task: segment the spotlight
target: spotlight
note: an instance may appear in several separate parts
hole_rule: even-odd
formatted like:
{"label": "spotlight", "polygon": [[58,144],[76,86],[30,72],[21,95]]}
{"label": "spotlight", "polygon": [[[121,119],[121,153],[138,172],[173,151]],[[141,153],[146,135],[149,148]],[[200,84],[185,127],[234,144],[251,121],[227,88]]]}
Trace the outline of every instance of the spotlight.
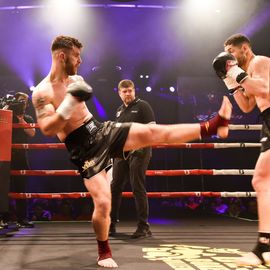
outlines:
{"label": "spotlight", "polygon": [[170,92],[175,92],[175,87],[171,86],[172,87],[169,87]]}
{"label": "spotlight", "polygon": [[145,76],[141,75],[140,74],[140,78],[143,78]]}
{"label": "spotlight", "polygon": [[35,90],[35,86],[31,86],[29,87],[30,91],[34,91]]}
{"label": "spotlight", "polygon": [[151,92],[152,90],[153,89],[149,86],[147,86],[146,89],[147,92]]}
{"label": "spotlight", "polygon": [[146,77],[148,80],[149,76],[150,75],[145,75],[145,79]]}

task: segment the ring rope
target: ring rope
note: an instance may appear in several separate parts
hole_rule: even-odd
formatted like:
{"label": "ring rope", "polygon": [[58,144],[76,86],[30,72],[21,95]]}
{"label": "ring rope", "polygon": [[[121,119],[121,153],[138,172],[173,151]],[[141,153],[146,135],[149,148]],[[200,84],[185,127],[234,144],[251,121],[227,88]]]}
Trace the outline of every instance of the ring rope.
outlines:
{"label": "ring rope", "polygon": [[[228,129],[233,130],[261,130],[262,126],[263,125],[244,124],[246,125],[236,125],[232,124],[227,126],[230,128]],[[13,123],[12,126],[14,128],[39,128],[39,125],[36,123]]]}
{"label": "ring rope", "polygon": [[[244,169],[225,169],[219,170],[211,169],[207,170],[195,169],[190,170],[147,170],[145,175],[152,176],[176,176],[199,175],[253,175],[254,170]],[[148,192],[146,196],[153,198],[176,198],[190,196],[203,197],[256,197],[256,192]],[[260,147],[261,143],[182,143],[172,145],[164,144],[153,146],[153,148],[215,148]],[[91,197],[89,192],[79,192],[75,193],[9,193],[9,197],[16,199],[39,198],[54,199]],[[50,175],[61,176],[78,176],[79,172],[76,170],[11,170],[11,175],[18,176],[18,175],[39,176],[46,176]],[[62,143],[49,143],[47,144],[13,144],[12,149],[65,149],[65,145]],[[229,125],[229,130],[261,130],[262,125]],[[39,128],[39,125],[35,123],[29,123],[25,124],[13,124],[13,128]],[[122,197],[133,197],[132,192],[123,192]]]}
{"label": "ring rope", "polygon": [[[189,170],[147,170],[146,173],[147,176],[179,176],[200,175],[253,175],[254,171],[254,169],[218,169],[220,170],[214,169],[193,169]],[[78,176],[80,175],[78,171],[79,170],[11,170],[11,175],[16,176],[22,176],[20,175],[28,176],[46,176],[50,175],[59,176]]]}
{"label": "ring rope", "polygon": [[[189,148],[198,149],[212,149],[233,148],[245,148],[260,147],[262,143],[181,143],[177,144],[161,144],[153,146],[151,147],[154,148],[158,149],[169,148],[184,148],[191,149]],[[12,148],[15,149],[66,149],[65,144],[63,143],[45,143],[43,144],[12,144]]]}
{"label": "ring rope", "polygon": [[[198,197],[256,197],[256,192],[201,192],[198,191],[194,192],[147,192],[147,196],[150,198],[176,198],[193,196]],[[32,198],[53,199],[59,199],[70,198],[74,199],[81,198],[90,198],[91,196],[89,192],[77,192],[73,193],[9,193],[9,197],[15,199],[28,199]],[[128,198],[134,197],[132,192],[123,192],[121,196]]]}
{"label": "ring rope", "polygon": [[66,149],[65,144],[63,143],[45,143],[43,144],[12,144],[12,148],[15,149]]}
{"label": "ring rope", "polygon": [[262,125],[251,125],[247,124],[245,125],[228,125],[230,130],[260,130],[262,129]]}

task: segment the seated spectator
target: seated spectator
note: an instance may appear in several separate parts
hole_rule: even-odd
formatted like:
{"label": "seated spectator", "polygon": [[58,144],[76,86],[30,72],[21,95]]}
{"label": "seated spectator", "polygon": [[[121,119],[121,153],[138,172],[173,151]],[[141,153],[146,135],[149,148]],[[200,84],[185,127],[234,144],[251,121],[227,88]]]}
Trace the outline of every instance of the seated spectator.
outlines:
{"label": "seated spectator", "polygon": [[68,200],[62,200],[59,205],[56,213],[53,213],[52,220],[55,221],[69,221],[74,219],[73,216],[73,208],[71,202]]}
{"label": "seated spectator", "polygon": [[50,221],[52,218],[52,216],[49,210],[44,209],[42,206],[42,204],[36,204],[34,207],[33,211],[32,220],[33,221]]}

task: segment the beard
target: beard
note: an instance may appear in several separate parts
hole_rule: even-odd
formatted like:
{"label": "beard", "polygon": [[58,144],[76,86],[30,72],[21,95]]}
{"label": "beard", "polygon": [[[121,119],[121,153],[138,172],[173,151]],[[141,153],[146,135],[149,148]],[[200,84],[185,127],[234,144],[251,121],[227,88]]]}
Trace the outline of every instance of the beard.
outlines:
{"label": "beard", "polygon": [[132,103],[133,100],[135,100],[131,97],[129,97],[124,100],[127,105],[130,105],[128,104]]}
{"label": "beard", "polygon": [[246,61],[247,58],[245,53],[243,52],[242,52],[237,59],[238,64],[241,68],[242,67],[245,65]]}
{"label": "beard", "polygon": [[241,68],[243,66],[245,62],[245,58],[244,57],[240,57],[237,62],[238,62],[238,64]]}
{"label": "beard", "polygon": [[73,66],[68,56],[65,62],[65,70],[67,74],[68,75],[70,76],[75,75],[77,74],[77,70],[74,66],[74,64]]}

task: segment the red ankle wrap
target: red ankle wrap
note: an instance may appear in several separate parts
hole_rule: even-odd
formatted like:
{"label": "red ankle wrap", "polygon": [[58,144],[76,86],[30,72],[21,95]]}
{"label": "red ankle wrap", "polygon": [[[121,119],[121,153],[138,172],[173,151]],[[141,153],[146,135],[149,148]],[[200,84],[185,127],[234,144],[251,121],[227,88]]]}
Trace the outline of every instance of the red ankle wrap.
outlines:
{"label": "red ankle wrap", "polygon": [[227,127],[229,123],[229,120],[225,119],[218,114],[211,119],[207,121],[203,122],[200,123],[201,131],[201,138],[205,138],[210,137],[217,134],[217,129],[222,126]]}
{"label": "red ankle wrap", "polygon": [[97,240],[98,246],[98,261],[103,260],[108,258],[112,258],[112,255],[111,250],[109,245],[108,240],[103,241]]}

